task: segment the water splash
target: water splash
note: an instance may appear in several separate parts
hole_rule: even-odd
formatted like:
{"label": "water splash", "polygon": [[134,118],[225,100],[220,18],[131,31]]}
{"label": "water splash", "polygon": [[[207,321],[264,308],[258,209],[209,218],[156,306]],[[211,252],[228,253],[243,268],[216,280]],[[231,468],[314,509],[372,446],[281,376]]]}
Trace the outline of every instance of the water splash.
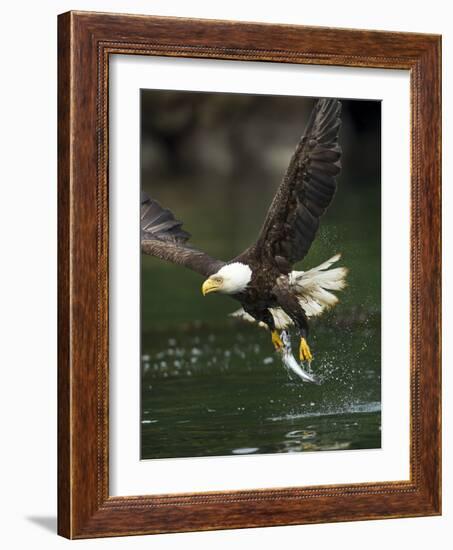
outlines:
{"label": "water splash", "polygon": [[[320,385],[321,380],[313,374],[303,369],[301,365],[297,362],[292,352],[291,342],[290,335],[287,331],[282,331],[281,336],[284,346],[281,351],[282,359],[283,364],[288,371],[293,373],[297,375],[302,381],[316,384]],[[309,361],[308,364],[309,370],[311,367],[311,361]]]}

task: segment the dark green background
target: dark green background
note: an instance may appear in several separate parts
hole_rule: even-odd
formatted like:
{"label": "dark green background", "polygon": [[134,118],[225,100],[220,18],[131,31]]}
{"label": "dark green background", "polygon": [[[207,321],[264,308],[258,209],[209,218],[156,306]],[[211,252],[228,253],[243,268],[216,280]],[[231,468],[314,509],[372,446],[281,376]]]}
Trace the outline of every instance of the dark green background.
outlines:
{"label": "dark green background", "polygon": [[[341,263],[350,269],[347,289],[341,293],[339,306],[311,323],[311,343],[315,358],[312,367],[325,380],[321,386],[306,385],[290,378],[272,348],[269,336],[264,330],[227,318],[239,305],[229,297],[217,295],[201,296],[201,278],[197,274],[147,256],[142,256],[142,458],[156,458],[380,447],[380,102],[343,100],[341,143],[343,150],[343,168],[337,193],[309,253],[296,269],[311,268],[341,251]],[[142,90],[141,188],[171,210],[192,235],[192,244],[225,261],[235,256],[255,240],[267,210],[303,130],[314,101],[310,98]]]}

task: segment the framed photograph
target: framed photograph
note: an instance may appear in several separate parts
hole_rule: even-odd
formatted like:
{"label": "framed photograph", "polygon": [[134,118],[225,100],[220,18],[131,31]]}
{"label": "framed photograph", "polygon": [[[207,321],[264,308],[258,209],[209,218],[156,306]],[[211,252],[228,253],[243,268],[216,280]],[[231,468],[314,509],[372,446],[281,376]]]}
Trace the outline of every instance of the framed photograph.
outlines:
{"label": "framed photograph", "polygon": [[432,35],[79,12],[59,15],[59,385],[58,531],[67,539],[432,515],[441,514],[440,386],[440,153],[440,37]]}

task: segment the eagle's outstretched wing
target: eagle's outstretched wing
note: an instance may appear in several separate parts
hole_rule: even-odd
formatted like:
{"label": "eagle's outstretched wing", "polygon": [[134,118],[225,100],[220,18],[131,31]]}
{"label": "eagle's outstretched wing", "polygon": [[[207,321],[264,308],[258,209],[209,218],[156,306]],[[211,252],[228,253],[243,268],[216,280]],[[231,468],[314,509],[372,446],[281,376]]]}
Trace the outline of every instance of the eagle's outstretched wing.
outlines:
{"label": "eagle's outstretched wing", "polygon": [[186,267],[206,277],[216,272],[224,265],[223,261],[217,260],[187,244],[190,234],[182,229],[182,222],[176,220],[171,211],[163,208],[154,200],[142,192],[141,205],[141,246],[142,252]]}
{"label": "eagle's outstretched wing", "polygon": [[336,99],[319,99],[315,104],[304,135],[300,141],[292,157],[285,176],[276,193],[267,215],[256,244],[242,254],[240,259],[251,255],[263,262],[275,262],[282,271],[290,271],[292,265],[305,257],[313,241],[319,225],[319,220],[329,205],[336,190],[336,176],[340,171],[341,149],[338,140],[340,125],[341,102]]}

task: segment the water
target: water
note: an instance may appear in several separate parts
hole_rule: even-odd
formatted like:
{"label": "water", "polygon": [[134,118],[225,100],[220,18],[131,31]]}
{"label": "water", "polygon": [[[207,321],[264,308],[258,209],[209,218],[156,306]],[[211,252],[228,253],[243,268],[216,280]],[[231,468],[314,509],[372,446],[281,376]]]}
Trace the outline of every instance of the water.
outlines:
{"label": "water", "polygon": [[296,377],[291,378],[271,344],[270,337],[266,331],[231,320],[216,325],[194,324],[178,331],[165,330],[144,333],[142,343],[142,433],[141,458],[220,456],[262,453],[278,453],[370,448],[379,448],[381,444],[380,419],[380,333],[379,316],[363,318],[359,314],[342,318],[332,312],[312,324],[310,343],[315,356],[311,369],[323,380],[322,385],[303,383]]}
{"label": "water", "polygon": [[[322,385],[304,384],[297,377],[291,378],[272,347],[270,335],[263,330],[227,317],[240,305],[228,297],[220,295],[201,296],[202,277],[184,268],[142,255],[141,316],[142,339],[141,454],[143,458],[218,456],[373,448],[379,448],[381,443],[380,420],[381,385],[380,380],[380,313],[381,301],[380,188],[378,176],[368,179],[351,172],[361,157],[360,140],[353,152],[358,157],[345,162],[338,193],[322,221],[320,228],[307,256],[294,269],[307,269],[320,264],[338,252],[343,253],[339,264],[348,267],[347,288],[339,294],[340,302],[333,310],[310,322],[309,343],[314,353],[313,372],[323,380]],[[176,177],[143,177],[145,191],[171,209],[192,234],[192,244],[220,259],[231,259],[255,240],[281,177],[275,173],[266,180],[264,172],[229,175],[201,171]],[[298,350],[298,341],[293,339],[293,351]]]}

